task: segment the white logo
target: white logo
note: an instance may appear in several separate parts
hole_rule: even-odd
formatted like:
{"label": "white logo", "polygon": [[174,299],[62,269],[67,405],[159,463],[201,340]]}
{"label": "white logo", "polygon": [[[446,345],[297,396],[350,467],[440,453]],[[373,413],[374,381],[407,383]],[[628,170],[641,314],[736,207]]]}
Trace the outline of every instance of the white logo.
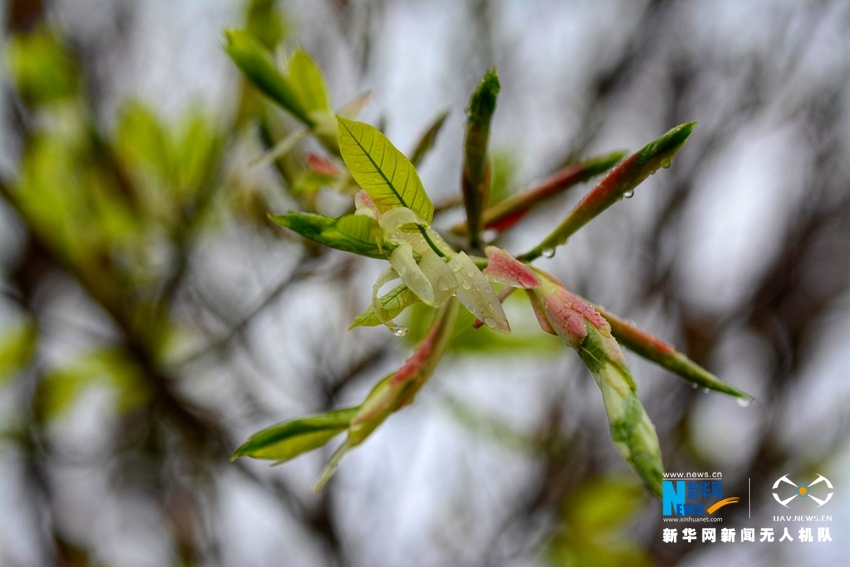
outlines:
{"label": "white logo", "polygon": [[[782,482],[792,485],[796,489],[794,495],[786,499],[782,500],[776,492],[773,492],[773,496],[778,503],[787,508],[790,501],[798,497],[805,498],[810,498],[816,502],[819,508],[827,503],[831,498],[833,494],[833,486],[827,478],[821,475],[815,480],[807,485],[802,484],[798,485],[790,480],[789,481],[788,475],[784,475],[777,480],[773,485],[773,489],[776,490]],[[810,492],[811,487],[823,481],[830,490],[825,499],[820,499],[812,495]]]}

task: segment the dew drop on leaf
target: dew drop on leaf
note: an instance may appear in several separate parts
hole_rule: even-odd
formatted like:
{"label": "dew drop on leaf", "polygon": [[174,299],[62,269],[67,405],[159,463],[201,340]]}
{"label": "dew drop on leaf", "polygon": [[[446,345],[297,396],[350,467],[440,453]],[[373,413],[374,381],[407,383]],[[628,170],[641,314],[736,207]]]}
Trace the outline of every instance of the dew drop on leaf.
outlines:
{"label": "dew drop on leaf", "polygon": [[555,250],[552,248],[547,248],[542,251],[542,256],[546,258],[552,258],[555,254]]}
{"label": "dew drop on leaf", "polygon": [[496,328],[496,320],[491,317],[485,317],[483,321],[486,325],[492,328]]}
{"label": "dew drop on leaf", "polygon": [[706,394],[710,392],[710,389],[706,387],[702,389],[703,393],[707,393]]}
{"label": "dew drop on leaf", "polygon": [[666,159],[668,160],[663,160],[661,163],[661,167],[665,169],[668,169],[671,165],[672,164],[672,160]]}
{"label": "dew drop on leaf", "polygon": [[698,387],[699,386],[695,383],[692,383],[691,385],[692,389],[697,389]]}
{"label": "dew drop on leaf", "polygon": [[409,329],[405,327],[398,326],[390,329],[393,335],[397,337],[401,337],[406,335],[409,333]]}
{"label": "dew drop on leaf", "polygon": [[629,199],[633,197],[635,193],[634,189],[630,189],[624,193],[624,197],[627,199]]}
{"label": "dew drop on leaf", "polygon": [[736,401],[738,405],[745,408],[750,406],[751,402],[751,400],[747,398],[737,398]]}

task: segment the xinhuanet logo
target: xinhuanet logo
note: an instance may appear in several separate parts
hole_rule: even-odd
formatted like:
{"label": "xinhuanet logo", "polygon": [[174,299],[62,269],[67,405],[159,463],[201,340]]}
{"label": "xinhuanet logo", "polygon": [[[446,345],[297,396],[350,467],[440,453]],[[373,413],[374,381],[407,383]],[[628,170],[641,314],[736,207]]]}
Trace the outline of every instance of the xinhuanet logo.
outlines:
{"label": "xinhuanet logo", "polygon": [[716,476],[710,476],[706,474],[703,478],[689,478],[689,480],[664,480],[662,485],[663,507],[662,511],[664,516],[697,517],[711,515],[724,506],[740,502],[740,498],[736,496],[724,498],[722,481]]}

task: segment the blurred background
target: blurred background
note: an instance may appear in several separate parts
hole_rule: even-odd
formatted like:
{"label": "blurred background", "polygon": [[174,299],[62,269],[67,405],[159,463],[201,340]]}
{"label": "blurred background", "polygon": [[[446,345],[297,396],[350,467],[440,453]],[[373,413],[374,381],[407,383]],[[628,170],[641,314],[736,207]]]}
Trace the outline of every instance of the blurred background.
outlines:
{"label": "blurred background", "polygon": [[[0,128],[0,566],[305,565],[840,565],[850,552],[850,293],[850,6],[845,2],[569,2],[223,1],[6,0],[2,5],[2,124]],[[325,491],[315,496],[310,488],[335,444],[280,466],[228,456],[250,434],[273,423],[360,401],[378,379],[401,364],[414,344],[381,328],[345,330],[370,301],[371,285],[384,263],[310,245],[268,221],[265,214],[299,208],[339,215],[349,201],[325,188],[305,197],[292,191],[303,153],[260,167],[254,162],[293,125],[246,84],[223,50],[225,27],[249,28],[270,47],[306,47],[327,75],[335,109],[370,90],[361,119],[378,125],[406,153],[441,111],[451,112],[420,172],[445,228],[457,221],[464,106],[486,68],[497,65],[502,85],[493,127],[494,192],[510,195],[582,156],[640,147],[680,122],[698,121],[698,127],[669,170],[662,170],[539,265],[562,279],[568,287],[662,337],[719,376],[757,398],[748,408],[721,394],[707,394],[629,353],[641,398],[658,430],[667,471],[721,471],[725,495],[743,496],[742,505],[724,507],[722,527],[771,527],[780,509],[770,494],[775,478],[829,477],[837,489],[829,506],[831,543],[662,544],[661,504],[644,490],[612,445],[598,389],[576,355],[538,329],[526,300],[514,297],[505,305],[514,333],[505,339],[484,328],[461,336],[413,406],[395,415],[349,457]],[[535,210],[498,244],[517,254],[538,243],[591,185],[585,184]]]}

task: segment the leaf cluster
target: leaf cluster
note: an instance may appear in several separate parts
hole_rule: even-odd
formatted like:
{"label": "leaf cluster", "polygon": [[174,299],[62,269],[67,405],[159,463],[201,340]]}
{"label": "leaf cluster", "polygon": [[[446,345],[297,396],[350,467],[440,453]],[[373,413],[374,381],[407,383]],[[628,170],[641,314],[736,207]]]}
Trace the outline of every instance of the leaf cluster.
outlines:
{"label": "leaf cluster", "polygon": [[[334,219],[308,210],[269,215],[273,221],[320,245],[390,262],[374,286],[372,304],[350,327],[385,325],[399,336],[408,331],[392,321],[411,306],[417,311],[416,321],[435,311],[434,323],[416,335],[420,340],[406,364],[377,384],[362,405],[278,424],[253,436],[233,455],[284,461],[325,444],[338,434],[347,433],[347,439],[336,453],[317,486],[323,486],[347,451],[359,444],[393,412],[407,405],[431,374],[448,347],[488,342],[477,329],[482,323],[506,334],[511,330],[500,304],[515,289],[525,289],[542,330],[557,335],[578,352],[601,390],[614,444],[652,493],[659,496],[663,467],[655,429],[640,403],[621,345],[695,384],[734,396],[748,403],[751,398],[707,372],[672,347],[622,319],[569,293],[561,282],[529,264],[542,256],[550,257],[571,235],[634,191],[641,182],[661,168],[667,168],[693,131],[696,123],[681,124],[627,157],[623,151],[578,161],[529,188],[505,199],[490,199],[493,179],[488,137],[500,88],[497,70],[489,70],[471,96],[466,115],[463,168],[460,177],[466,220],[450,230],[465,239],[451,246],[431,224],[440,211],[432,203],[415,168],[435,143],[447,113],[442,113],[426,131],[408,159],[379,129],[341,114],[333,116],[323,76],[311,58],[301,50],[279,65],[258,39],[242,31],[228,31],[227,52],[258,90],[306,127],[328,152],[301,185],[322,186],[344,194],[356,193],[352,211]],[[517,257],[482,240],[482,229],[511,230],[531,208],[601,173],[605,175],[538,245]],[[287,152],[272,150],[273,160],[293,150],[300,139],[284,138],[277,144]],[[289,192],[307,208],[311,205],[295,183]],[[381,297],[378,291],[395,278],[403,281]],[[453,316],[457,306],[456,297],[472,315]]]}

